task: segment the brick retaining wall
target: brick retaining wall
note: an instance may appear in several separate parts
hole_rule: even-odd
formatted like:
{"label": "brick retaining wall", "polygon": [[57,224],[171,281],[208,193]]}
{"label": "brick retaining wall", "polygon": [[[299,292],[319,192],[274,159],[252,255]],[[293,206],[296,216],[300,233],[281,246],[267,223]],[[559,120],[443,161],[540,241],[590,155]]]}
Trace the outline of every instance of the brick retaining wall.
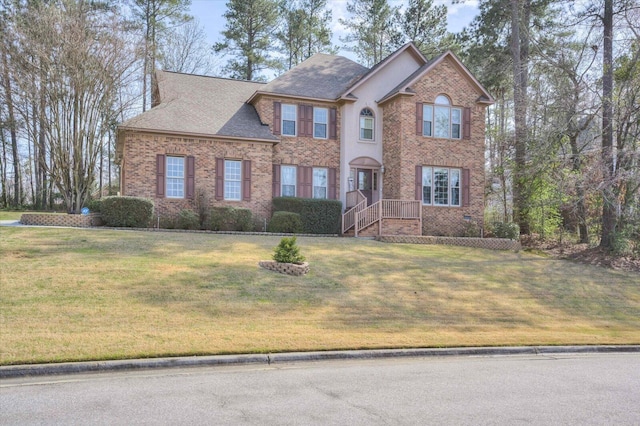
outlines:
{"label": "brick retaining wall", "polygon": [[84,227],[101,226],[103,223],[100,214],[94,213],[87,215],[60,213],[23,213],[19,222],[25,225],[50,226],[77,227]]}
{"label": "brick retaining wall", "polygon": [[428,244],[441,245],[450,245],[497,250],[508,250],[519,251],[521,248],[520,242],[508,239],[488,238],[449,237],[431,236],[380,236],[375,239],[382,242],[393,243]]}

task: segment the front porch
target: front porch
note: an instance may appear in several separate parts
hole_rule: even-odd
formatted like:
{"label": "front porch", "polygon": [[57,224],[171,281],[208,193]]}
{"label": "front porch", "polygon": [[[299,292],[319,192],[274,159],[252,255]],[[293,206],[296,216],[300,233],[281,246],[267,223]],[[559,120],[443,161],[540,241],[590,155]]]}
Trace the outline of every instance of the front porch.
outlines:
{"label": "front porch", "polygon": [[342,219],[342,234],[357,237],[372,237],[384,235],[422,235],[422,208],[420,200],[404,200],[382,199],[369,205],[366,197],[359,189],[346,193],[346,209]]}

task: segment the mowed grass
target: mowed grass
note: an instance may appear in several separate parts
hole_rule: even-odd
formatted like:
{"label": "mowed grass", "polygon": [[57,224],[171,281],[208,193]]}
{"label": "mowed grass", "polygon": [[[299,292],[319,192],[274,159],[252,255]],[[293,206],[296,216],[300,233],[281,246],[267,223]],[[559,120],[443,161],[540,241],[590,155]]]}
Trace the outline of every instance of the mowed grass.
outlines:
{"label": "mowed grass", "polygon": [[0,220],[20,220],[22,213],[26,213],[23,211],[18,211],[0,210]]}
{"label": "mowed grass", "polygon": [[6,364],[188,355],[370,348],[391,348],[496,345],[640,344],[640,275],[522,253],[502,252],[457,247],[389,244],[350,238],[297,238],[302,251],[312,266],[307,277],[286,276],[258,268],[258,260],[269,259],[280,237],[187,233],[37,228],[0,228],[0,364]]}

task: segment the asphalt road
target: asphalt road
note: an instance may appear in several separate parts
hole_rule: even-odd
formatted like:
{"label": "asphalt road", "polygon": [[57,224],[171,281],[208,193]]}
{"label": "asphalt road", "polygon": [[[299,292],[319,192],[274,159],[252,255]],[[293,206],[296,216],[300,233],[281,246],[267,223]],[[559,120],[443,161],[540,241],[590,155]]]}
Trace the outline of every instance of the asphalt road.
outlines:
{"label": "asphalt road", "polygon": [[13,425],[30,424],[236,424],[335,425],[387,424],[446,425],[471,424],[512,425],[516,424],[619,425],[640,425],[640,353],[627,354],[581,354],[472,357],[417,358],[305,362],[267,366],[259,365],[175,369],[7,379],[0,380],[0,423]]}

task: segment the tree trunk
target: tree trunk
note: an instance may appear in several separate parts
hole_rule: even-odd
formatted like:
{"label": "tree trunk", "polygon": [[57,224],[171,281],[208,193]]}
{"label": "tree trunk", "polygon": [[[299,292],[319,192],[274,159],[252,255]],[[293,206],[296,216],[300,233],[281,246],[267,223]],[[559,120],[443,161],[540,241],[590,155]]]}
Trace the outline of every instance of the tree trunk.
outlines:
{"label": "tree trunk", "polygon": [[8,61],[6,48],[2,48],[3,73],[3,77],[5,89],[8,117],[8,123],[10,134],[13,158],[14,178],[14,198],[12,204],[14,208],[20,207],[21,199],[21,178],[19,157],[14,107],[12,97],[11,82],[8,70]]}
{"label": "tree trunk", "polygon": [[613,0],[605,0],[603,21],[604,33],[603,56],[603,101],[602,124],[602,149],[601,154],[604,185],[603,190],[603,203],[600,247],[611,250],[616,226],[616,212],[615,199],[613,191],[613,179],[615,175],[615,168],[613,160],[613,129],[612,124],[613,110],[612,103],[613,81],[613,52],[612,48],[613,30]]}
{"label": "tree trunk", "polygon": [[[521,14],[520,0],[511,0],[512,17],[511,24],[511,51],[513,62],[514,86],[514,112],[515,134],[515,167],[513,181],[514,221],[519,225],[521,234],[530,234],[528,215],[528,200],[526,178],[527,123],[527,109],[526,105],[527,77],[528,43],[528,35],[521,33]],[[524,11],[528,10],[528,0],[524,0]],[[525,17],[529,15],[524,12]]]}

